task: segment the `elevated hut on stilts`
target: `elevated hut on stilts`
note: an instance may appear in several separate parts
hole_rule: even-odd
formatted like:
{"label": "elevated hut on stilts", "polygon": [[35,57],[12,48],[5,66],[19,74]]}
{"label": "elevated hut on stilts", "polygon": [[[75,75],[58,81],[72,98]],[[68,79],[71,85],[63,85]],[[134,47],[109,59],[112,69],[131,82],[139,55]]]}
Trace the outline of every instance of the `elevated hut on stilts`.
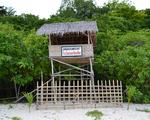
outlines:
{"label": "elevated hut on stilts", "polygon": [[95,106],[101,103],[122,103],[122,89],[121,82],[114,83],[114,81],[106,83],[106,81],[94,81],[93,60],[94,62],[94,49],[96,46],[96,33],[98,30],[97,25],[95,21],[83,21],[79,22],[73,22],[59,23],[45,24],[38,29],[37,34],[40,35],[47,35],[49,39],[49,57],[51,64],[51,79],[45,83],[41,79],[41,84],[37,83],[37,108],[44,107],[57,106],[66,108],[70,106],[78,107],[76,106],[85,107],[89,105]]}

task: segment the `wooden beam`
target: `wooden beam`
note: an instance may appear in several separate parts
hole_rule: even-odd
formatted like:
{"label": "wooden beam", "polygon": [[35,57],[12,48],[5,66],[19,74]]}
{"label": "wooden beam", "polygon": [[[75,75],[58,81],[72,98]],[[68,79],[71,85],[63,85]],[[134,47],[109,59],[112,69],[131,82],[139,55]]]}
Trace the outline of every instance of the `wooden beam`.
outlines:
{"label": "wooden beam", "polygon": [[[16,103],[23,99],[25,96],[23,96],[21,97],[14,102],[15,103]],[[51,79],[48,80],[48,81],[43,84],[44,85],[45,85],[53,80]],[[33,93],[37,91],[38,89],[37,88],[32,91],[28,93]],[[37,87],[39,88],[43,87],[41,86]]]}
{"label": "wooden beam", "polygon": [[86,70],[73,65],[60,61],[53,58],[50,59],[60,63],[65,65],[68,66],[72,67],[78,70],[86,72],[90,74],[94,74],[92,73],[91,72]]}
{"label": "wooden beam", "polygon": [[55,77],[60,76],[91,76],[88,74],[81,74],[83,75],[77,74],[53,74],[51,75],[52,77],[57,76]]}
{"label": "wooden beam", "polygon": [[[53,76],[54,73],[54,68],[53,59],[51,59],[51,72]],[[54,76],[53,77],[52,75],[53,87],[54,85]]]}
{"label": "wooden beam", "polygon": [[[76,69],[74,68],[70,68],[56,73],[53,74],[58,74],[69,71]],[[82,67],[83,67],[87,65],[88,64],[84,65],[79,66]]]}

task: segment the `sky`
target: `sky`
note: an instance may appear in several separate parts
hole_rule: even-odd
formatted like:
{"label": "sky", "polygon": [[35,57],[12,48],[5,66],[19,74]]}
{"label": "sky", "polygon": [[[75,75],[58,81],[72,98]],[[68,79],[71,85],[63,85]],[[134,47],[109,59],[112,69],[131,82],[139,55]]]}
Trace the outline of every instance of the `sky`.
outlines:
{"label": "sky", "polygon": [[[19,15],[23,13],[24,13],[31,14],[29,13],[39,16],[41,18],[49,18],[51,14],[52,15],[55,14],[58,10],[61,4],[61,0],[0,0],[0,6],[2,6],[11,7],[15,9],[17,15]],[[150,8],[150,0],[130,0],[133,4],[134,5],[135,5],[138,10],[141,9]],[[100,6],[104,5],[103,4],[108,2],[110,0],[95,0],[96,4]]]}

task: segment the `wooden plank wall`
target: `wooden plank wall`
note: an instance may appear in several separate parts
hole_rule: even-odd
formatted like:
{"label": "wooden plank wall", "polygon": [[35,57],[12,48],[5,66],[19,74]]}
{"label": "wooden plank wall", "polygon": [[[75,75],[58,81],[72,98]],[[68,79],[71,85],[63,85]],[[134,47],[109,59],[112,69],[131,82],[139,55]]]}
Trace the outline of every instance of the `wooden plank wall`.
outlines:
{"label": "wooden plank wall", "polygon": [[82,48],[82,57],[93,57],[94,56],[93,52],[94,54],[93,49],[93,45],[91,44],[78,44],[76,45],[48,45],[50,46],[49,49],[49,57],[56,57],[54,58],[59,57],[61,57],[61,48],[64,46],[81,46]]}

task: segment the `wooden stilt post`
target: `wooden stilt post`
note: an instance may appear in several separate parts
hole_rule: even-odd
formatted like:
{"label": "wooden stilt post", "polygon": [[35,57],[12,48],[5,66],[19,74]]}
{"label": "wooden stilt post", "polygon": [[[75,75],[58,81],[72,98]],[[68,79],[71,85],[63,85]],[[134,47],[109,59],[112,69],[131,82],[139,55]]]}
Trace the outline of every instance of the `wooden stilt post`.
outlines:
{"label": "wooden stilt post", "polygon": [[54,65],[52,57],[51,60],[51,66],[52,78],[52,84],[53,88],[52,89],[54,90],[52,90],[54,94],[53,93],[54,103],[56,103],[56,93],[55,82],[53,74],[54,74]]}
{"label": "wooden stilt post", "polygon": [[92,63],[92,59],[90,57],[90,65],[91,77],[91,81],[93,94],[93,99],[96,104],[96,100],[97,102],[96,98],[97,98],[95,92],[94,77],[94,73]]}
{"label": "wooden stilt post", "polygon": [[53,77],[54,71],[54,64],[52,58],[51,61],[51,67],[52,77],[52,81],[54,87],[54,75]]}

